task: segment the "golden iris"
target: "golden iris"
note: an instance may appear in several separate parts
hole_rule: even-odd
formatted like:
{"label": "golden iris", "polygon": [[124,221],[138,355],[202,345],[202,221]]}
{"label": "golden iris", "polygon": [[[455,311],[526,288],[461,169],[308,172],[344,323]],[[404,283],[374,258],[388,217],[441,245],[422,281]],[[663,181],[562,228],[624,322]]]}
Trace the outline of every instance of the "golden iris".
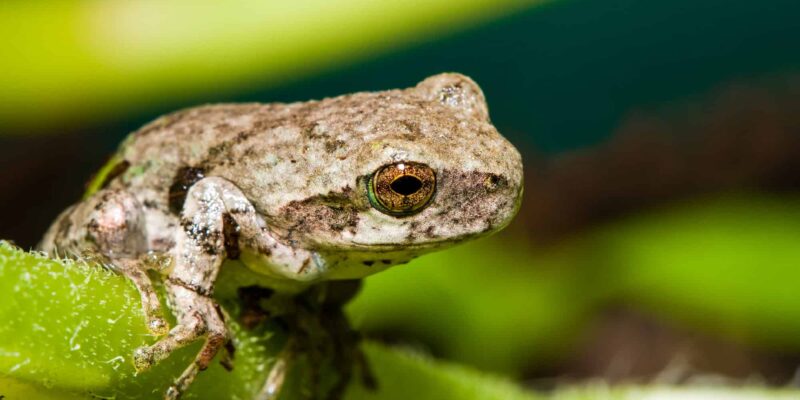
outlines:
{"label": "golden iris", "polygon": [[373,175],[369,182],[369,198],[372,205],[380,211],[390,215],[403,216],[419,212],[428,204],[435,190],[436,184],[436,177],[433,169],[423,163],[409,162],[398,162],[380,167]]}

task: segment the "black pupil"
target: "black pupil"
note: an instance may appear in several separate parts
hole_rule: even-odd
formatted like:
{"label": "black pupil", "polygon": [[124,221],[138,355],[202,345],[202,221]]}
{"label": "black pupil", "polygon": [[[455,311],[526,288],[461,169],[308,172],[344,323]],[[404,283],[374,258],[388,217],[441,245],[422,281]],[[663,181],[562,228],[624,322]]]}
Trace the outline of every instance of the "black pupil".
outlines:
{"label": "black pupil", "polygon": [[416,177],[407,175],[395,179],[390,185],[391,189],[395,192],[401,195],[408,196],[413,194],[420,190],[422,186],[422,182]]}

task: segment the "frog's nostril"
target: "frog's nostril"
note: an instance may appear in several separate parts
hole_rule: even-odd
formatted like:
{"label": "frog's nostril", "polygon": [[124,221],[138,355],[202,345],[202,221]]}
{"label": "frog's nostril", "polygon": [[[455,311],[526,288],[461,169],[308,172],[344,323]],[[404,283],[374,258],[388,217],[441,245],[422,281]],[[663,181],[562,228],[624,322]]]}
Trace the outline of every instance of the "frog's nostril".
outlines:
{"label": "frog's nostril", "polygon": [[390,186],[393,191],[401,195],[407,196],[411,195],[415,193],[421,189],[423,184],[421,180],[414,176],[409,175],[405,175],[398,178],[391,183]]}

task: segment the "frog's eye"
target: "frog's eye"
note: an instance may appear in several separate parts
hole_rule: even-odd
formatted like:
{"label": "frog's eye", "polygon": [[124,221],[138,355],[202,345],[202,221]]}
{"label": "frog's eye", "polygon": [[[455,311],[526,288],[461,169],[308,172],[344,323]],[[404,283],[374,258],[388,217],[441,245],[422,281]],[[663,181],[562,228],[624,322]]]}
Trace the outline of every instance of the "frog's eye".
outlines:
{"label": "frog's eye", "polygon": [[427,205],[435,190],[436,184],[436,177],[433,169],[424,164],[413,162],[399,162],[380,167],[370,179],[368,187],[369,200],[373,207],[384,213],[395,216],[406,216],[420,211]]}

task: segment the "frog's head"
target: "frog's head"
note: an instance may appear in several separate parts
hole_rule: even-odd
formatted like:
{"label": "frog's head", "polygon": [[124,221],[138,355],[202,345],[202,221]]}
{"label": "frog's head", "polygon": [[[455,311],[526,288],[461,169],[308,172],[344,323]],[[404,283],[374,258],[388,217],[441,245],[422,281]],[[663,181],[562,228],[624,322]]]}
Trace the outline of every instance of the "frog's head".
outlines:
{"label": "frog's head", "polygon": [[466,76],[449,73],[430,77],[414,87],[402,90],[362,94],[357,104],[369,110],[370,115],[348,125],[348,131],[354,131],[354,143],[341,166],[349,175],[352,183],[344,190],[333,191],[314,200],[315,211],[310,210],[311,202],[305,203],[304,215],[323,216],[336,223],[320,223],[303,231],[305,243],[331,262],[342,265],[342,277],[365,275],[364,271],[354,272],[355,264],[368,265],[373,272],[423,253],[498,231],[509,223],[518,210],[522,192],[522,165],[520,153],[491,124],[483,93],[476,83]]}

